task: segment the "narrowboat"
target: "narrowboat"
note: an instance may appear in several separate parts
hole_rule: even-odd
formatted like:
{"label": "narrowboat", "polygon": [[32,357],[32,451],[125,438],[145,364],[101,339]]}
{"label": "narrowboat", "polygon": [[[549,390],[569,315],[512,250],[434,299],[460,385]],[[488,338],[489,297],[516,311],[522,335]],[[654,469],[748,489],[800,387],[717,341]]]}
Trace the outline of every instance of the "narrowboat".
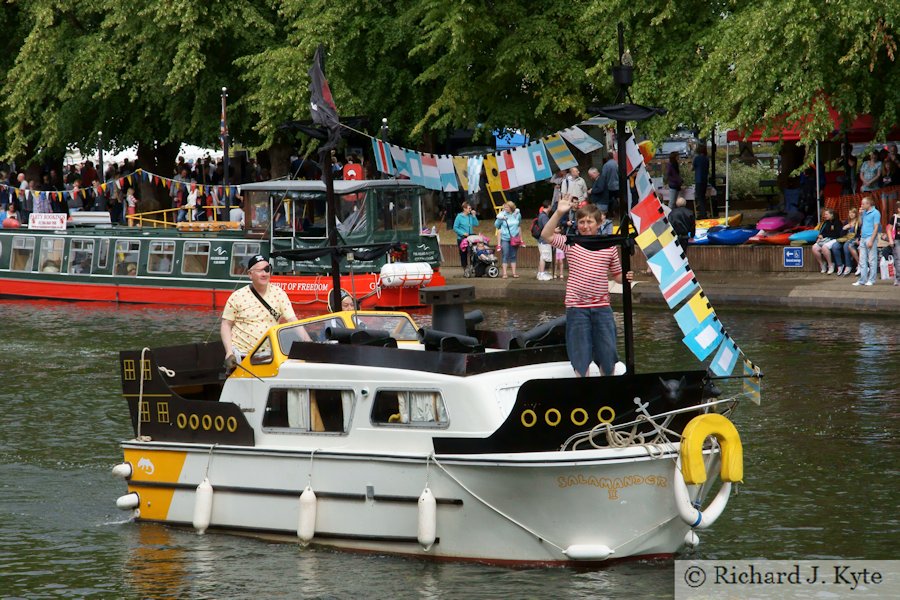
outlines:
{"label": "narrowboat", "polygon": [[[229,222],[203,221],[180,223],[175,228],[157,220],[154,225],[126,226],[111,224],[108,213],[80,212],[69,218],[56,214],[32,215],[29,226],[0,229],[0,296],[67,300],[157,304],[222,308],[233,290],[248,282],[245,272],[247,257],[261,253],[272,258],[274,272],[271,283],[282,287],[298,309],[324,309],[333,285],[330,275],[332,262],[325,256],[297,259],[284,258],[326,247],[330,220],[326,210],[325,184],[320,181],[271,181],[243,185],[245,228]],[[343,286],[364,308],[419,307],[419,288],[442,284],[438,238],[424,227],[423,204],[428,190],[404,180],[376,180],[372,181],[337,181],[334,185],[338,203],[336,222]]]}

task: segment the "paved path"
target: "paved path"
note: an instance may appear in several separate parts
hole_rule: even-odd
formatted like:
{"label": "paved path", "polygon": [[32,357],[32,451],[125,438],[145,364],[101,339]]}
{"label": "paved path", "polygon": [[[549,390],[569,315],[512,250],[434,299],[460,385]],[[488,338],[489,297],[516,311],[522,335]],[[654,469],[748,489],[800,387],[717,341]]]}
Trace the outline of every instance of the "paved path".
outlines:
{"label": "paved path", "polygon": [[[814,312],[842,312],[849,315],[861,311],[889,316],[900,316],[900,286],[893,286],[891,281],[877,281],[872,287],[855,287],[851,285],[855,278],[831,276],[816,274],[780,273],[747,274],[714,272],[697,272],[697,279],[714,307],[729,306],[790,310],[806,310]],[[464,278],[460,267],[441,267],[449,285],[470,284],[475,286],[477,300],[489,302],[521,302],[563,304],[564,280],[537,281],[533,269],[523,270],[519,279]],[[637,275],[633,291],[635,305],[654,305],[665,306],[657,282],[649,275]]]}

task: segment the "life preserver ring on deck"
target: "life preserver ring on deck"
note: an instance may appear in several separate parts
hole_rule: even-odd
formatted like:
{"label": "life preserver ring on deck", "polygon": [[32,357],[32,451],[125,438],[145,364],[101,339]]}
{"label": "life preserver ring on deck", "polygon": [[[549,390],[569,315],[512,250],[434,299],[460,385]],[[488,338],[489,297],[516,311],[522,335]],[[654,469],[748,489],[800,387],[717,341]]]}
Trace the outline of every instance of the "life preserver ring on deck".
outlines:
{"label": "life preserver ring on deck", "polygon": [[[677,507],[682,520],[693,528],[702,529],[712,525],[721,514],[727,504],[733,482],[741,482],[743,478],[743,453],[739,434],[733,424],[726,417],[713,413],[698,416],[691,420],[683,431],[680,454],[675,466],[674,483],[674,492]],[[706,482],[707,476],[702,447],[705,440],[710,434],[719,441],[721,462],[720,475],[723,483],[716,496],[706,509],[702,511],[692,503],[687,486]]]}

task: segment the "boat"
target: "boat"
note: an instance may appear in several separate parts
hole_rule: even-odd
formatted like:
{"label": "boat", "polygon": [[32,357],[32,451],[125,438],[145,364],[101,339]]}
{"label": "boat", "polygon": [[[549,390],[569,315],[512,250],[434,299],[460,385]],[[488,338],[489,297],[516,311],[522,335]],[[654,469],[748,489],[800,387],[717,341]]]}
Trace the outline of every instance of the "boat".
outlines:
{"label": "boat", "polygon": [[[510,566],[590,566],[628,558],[664,558],[699,543],[696,531],[713,523],[726,507],[732,484],[742,479],[741,437],[729,419],[740,397],[719,398],[707,370],[636,373],[619,364],[615,376],[577,378],[566,356],[564,317],[522,333],[481,329],[478,313],[464,314],[463,303],[474,298],[474,289],[466,285],[422,289],[423,302],[433,307],[432,327],[419,327],[406,312],[362,311],[330,313],[272,327],[230,376],[222,370],[222,342],[122,351],[118,362],[135,437],[121,442],[124,460],[112,469],[128,487],[115,503],[138,520],[207,531],[233,532],[354,551]],[[720,477],[724,481],[708,508],[698,508]]]}
{"label": "boat", "polygon": [[[144,303],[221,308],[235,288],[246,283],[246,260],[257,253],[272,257],[273,270],[272,283],[283,288],[297,309],[324,309],[333,286],[331,262],[322,250],[328,244],[325,214],[325,184],[320,181],[277,181],[243,184],[246,230],[238,229],[236,223],[203,221],[173,224],[157,220],[139,227],[113,225],[107,212],[78,212],[68,219],[60,214],[34,214],[28,227],[0,229],[0,296],[9,297],[129,303]],[[337,230],[344,289],[366,308],[419,307],[419,288],[446,283],[440,272],[440,252],[437,236],[425,229],[422,202],[427,189],[403,180],[335,181],[335,191],[339,204]],[[307,256],[293,260],[290,255],[305,252]]]}
{"label": "boat", "polygon": [[728,218],[722,217],[718,218],[700,219],[696,221],[696,229],[709,229],[718,226],[738,227],[742,222],[743,213],[735,213],[728,216]]}
{"label": "boat", "polygon": [[776,232],[760,230],[758,234],[749,238],[748,243],[753,244],[779,245],[783,246],[790,245],[791,241],[790,238],[793,234],[810,229],[809,227],[799,226],[795,226],[783,231],[776,231]]}
{"label": "boat", "polygon": [[756,227],[757,229],[768,232],[776,232],[791,228],[797,225],[796,221],[790,219],[786,216],[778,215],[768,216],[762,218],[757,222]]}
{"label": "boat", "polygon": [[709,229],[706,236],[709,244],[722,245],[739,245],[744,243],[749,239],[758,233],[758,229],[721,227],[714,227]]}

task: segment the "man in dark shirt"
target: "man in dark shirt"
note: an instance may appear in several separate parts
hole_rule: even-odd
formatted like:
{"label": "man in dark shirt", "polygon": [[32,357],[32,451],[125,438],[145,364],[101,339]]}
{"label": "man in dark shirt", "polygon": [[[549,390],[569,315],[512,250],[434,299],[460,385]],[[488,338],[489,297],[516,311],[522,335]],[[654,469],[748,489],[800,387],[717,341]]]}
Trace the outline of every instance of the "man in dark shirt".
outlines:
{"label": "man in dark shirt", "polygon": [[701,144],[697,147],[696,154],[693,160],[693,167],[695,182],[695,203],[696,211],[700,219],[707,219],[707,192],[709,177],[709,169],[710,165],[705,142],[701,142]]}
{"label": "man in dark shirt", "polygon": [[686,200],[682,197],[678,197],[676,201],[676,207],[670,213],[668,217],[670,224],[677,235],[683,249],[687,249],[687,243],[688,239],[694,237],[696,233],[696,223],[694,215],[692,211],[686,207]]}

